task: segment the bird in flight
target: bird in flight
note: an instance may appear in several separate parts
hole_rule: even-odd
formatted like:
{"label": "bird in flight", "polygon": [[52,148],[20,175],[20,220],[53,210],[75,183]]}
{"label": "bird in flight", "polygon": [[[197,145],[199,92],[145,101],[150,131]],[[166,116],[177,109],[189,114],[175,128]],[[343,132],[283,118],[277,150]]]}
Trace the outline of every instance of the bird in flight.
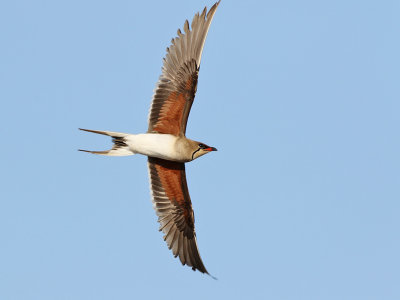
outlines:
{"label": "bird in flight", "polygon": [[179,257],[182,264],[187,265],[203,273],[209,274],[204,265],[200,256],[197,243],[194,222],[194,215],[187,185],[185,170],[185,163],[192,161],[217,149],[200,142],[189,139],[185,136],[187,121],[195,96],[202,52],[208,31],[212,20],[220,1],[211,7],[207,14],[207,7],[200,13],[195,14],[191,24],[186,20],[182,32],[178,28],[177,35],[172,41],[163,60],[162,73],[157,83],[150,109],[147,133],[137,134],[131,134],[116,132],[79,129],[90,132],[110,136],[114,145],[109,151],[97,151],[79,150],[95,154],[111,156],[126,156],[136,154],[148,155],[148,166],[153,206],[156,212],[161,231],[165,234],[164,239],[175,257]]}

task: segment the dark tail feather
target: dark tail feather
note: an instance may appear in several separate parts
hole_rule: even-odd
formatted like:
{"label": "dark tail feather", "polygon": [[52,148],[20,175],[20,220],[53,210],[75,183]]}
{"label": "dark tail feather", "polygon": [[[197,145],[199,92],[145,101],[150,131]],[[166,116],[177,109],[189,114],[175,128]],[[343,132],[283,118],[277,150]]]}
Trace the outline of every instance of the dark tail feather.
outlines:
{"label": "dark tail feather", "polygon": [[112,137],[114,145],[111,150],[103,151],[96,151],[84,150],[80,149],[77,151],[80,151],[94,154],[110,156],[127,156],[135,154],[136,153],[132,152],[126,142],[126,138],[130,134],[116,132],[106,131],[101,131],[78,128],[81,130],[98,134],[106,135]]}

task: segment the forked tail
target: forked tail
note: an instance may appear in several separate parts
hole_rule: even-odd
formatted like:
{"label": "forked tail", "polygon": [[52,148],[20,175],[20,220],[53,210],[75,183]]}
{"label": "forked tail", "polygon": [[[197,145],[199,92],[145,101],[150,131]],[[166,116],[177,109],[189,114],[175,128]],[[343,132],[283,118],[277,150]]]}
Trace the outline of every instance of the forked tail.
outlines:
{"label": "forked tail", "polygon": [[101,131],[78,128],[81,130],[98,134],[106,135],[112,137],[112,142],[114,143],[113,147],[109,150],[105,151],[92,151],[79,149],[79,151],[87,152],[89,153],[101,155],[112,156],[127,156],[135,154],[135,153],[130,150],[128,145],[127,144],[125,138],[130,134],[116,132],[106,131]]}

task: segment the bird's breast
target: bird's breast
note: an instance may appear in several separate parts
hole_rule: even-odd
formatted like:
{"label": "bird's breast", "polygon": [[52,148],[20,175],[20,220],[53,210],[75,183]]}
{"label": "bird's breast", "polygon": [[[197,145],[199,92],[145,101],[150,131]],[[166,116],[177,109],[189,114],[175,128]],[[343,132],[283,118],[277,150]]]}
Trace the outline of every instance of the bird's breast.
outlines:
{"label": "bird's breast", "polygon": [[131,135],[126,138],[127,143],[131,151],[144,155],[169,160],[182,162],[187,161],[184,156],[179,150],[177,146],[178,137],[173,135],[167,134],[145,133],[141,134]]}

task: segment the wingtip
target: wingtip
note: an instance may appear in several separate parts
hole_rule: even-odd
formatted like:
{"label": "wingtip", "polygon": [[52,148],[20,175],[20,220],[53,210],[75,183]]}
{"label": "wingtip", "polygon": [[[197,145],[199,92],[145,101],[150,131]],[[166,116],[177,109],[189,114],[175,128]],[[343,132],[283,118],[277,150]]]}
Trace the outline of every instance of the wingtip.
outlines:
{"label": "wingtip", "polygon": [[214,7],[217,8],[219,5],[221,1],[222,0],[217,1],[213,6],[212,6],[210,10]]}
{"label": "wingtip", "polygon": [[198,271],[209,276],[213,279],[216,280],[218,280],[218,278],[212,275],[204,268],[204,270],[201,270],[197,268],[193,267],[192,266],[192,270],[195,271],[197,270]]}
{"label": "wingtip", "polygon": [[214,275],[212,275],[208,273],[206,274],[209,275],[212,279],[217,280],[218,280],[218,278],[213,276]]}

